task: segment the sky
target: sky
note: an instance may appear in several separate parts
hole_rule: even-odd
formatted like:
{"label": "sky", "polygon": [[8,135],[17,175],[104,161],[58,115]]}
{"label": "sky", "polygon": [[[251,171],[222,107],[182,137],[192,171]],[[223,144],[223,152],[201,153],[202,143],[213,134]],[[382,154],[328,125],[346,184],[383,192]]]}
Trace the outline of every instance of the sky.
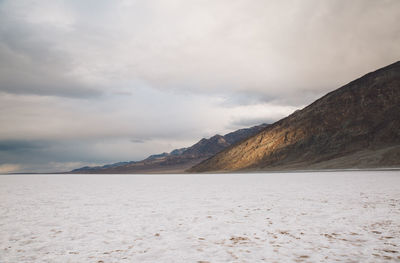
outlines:
{"label": "sky", "polygon": [[400,0],[328,0],[324,1],[316,0],[131,0],[0,0],[0,173],[15,172],[46,172],[65,171],[84,166],[145,159],[150,154],[166,152],[193,144],[202,138],[264,123],[272,123],[305,106],[321,96],[369,72],[397,61],[400,57]]}

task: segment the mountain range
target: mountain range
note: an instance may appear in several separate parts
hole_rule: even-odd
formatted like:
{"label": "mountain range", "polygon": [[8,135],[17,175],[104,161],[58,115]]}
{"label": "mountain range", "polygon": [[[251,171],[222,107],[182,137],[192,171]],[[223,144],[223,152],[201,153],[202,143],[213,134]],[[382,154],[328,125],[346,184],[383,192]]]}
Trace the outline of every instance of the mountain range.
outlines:
{"label": "mountain range", "polygon": [[328,169],[353,168],[400,167],[400,62],[396,62],[351,82],[344,86],[322,97],[303,109],[295,112],[289,116],[270,125],[257,134],[225,149],[217,154],[190,169],[189,172],[217,172],[271,170]]}
{"label": "mountain range", "polygon": [[263,129],[269,125],[267,124],[263,124],[252,127],[237,130],[223,136],[218,134],[208,139],[204,138],[192,146],[185,148],[176,149],[167,154],[166,152],[159,154],[151,155],[147,158],[141,161],[120,162],[118,163],[101,166],[91,167],[84,167],[71,171],[71,173],[181,173],[204,160],[216,154],[224,149],[260,132]]}

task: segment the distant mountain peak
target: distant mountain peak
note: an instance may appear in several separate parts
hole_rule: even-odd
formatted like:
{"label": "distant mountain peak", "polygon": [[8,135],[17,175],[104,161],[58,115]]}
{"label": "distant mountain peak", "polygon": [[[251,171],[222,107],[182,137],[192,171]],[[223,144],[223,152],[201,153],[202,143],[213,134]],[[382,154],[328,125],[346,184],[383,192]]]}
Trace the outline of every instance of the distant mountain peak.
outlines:
{"label": "distant mountain peak", "polygon": [[165,152],[164,153],[151,155],[142,161],[134,162],[118,163],[121,165],[114,164],[97,167],[88,167],[77,169],[71,172],[80,173],[131,173],[166,172],[170,171],[177,172],[182,172],[205,159],[210,157],[233,144],[238,142],[255,134],[265,128],[268,124],[264,124],[253,127],[241,129],[224,135],[217,134],[209,138],[203,138],[195,144],[186,148],[175,149],[169,153]]}

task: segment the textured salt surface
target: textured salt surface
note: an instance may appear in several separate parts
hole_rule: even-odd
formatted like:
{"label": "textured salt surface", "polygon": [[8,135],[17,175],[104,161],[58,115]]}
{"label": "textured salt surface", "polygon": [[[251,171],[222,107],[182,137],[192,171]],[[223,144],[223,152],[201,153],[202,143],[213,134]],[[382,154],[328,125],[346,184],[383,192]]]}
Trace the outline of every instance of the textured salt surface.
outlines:
{"label": "textured salt surface", "polygon": [[212,175],[0,175],[0,262],[257,262],[263,261],[270,262],[395,262],[400,260],[400,172],[363,172],[294,173]]}

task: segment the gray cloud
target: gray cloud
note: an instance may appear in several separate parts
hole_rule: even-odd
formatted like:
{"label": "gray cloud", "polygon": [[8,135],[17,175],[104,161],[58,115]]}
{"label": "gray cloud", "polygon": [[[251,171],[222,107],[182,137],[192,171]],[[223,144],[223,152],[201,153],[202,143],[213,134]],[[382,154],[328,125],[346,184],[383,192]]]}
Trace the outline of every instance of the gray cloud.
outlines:
{"label": "gray cloud", "polygon": [[84,140],[45,140],[39,141],[35,140],[11,141],[0,141],[0,174],[3,170],[12,168],[11,172],[61,172],[88,165],[100,165],[122,161],[140,160],[152,154],[169,150],[174,142],[173,140],[162,140],[158,139],[149,144],[144,143],[134,144],[128,139],[124,138],[115,138],[104,140],[100,139]]}
{"label": "gray cloud", "polygon": [[98,96],[102,94],[101,90],[97,89],[92,85],[84,82],[74,77],[71,73],[74,65],[71,57],[57,42],[61,38],[63,33],[59,29],[48,26],[32,24],[16,14],[16,10],[9,10],[6,3],[0,4],[0,91],[17,94],[33,94],[59,96],[76,97],[76,98]]}
{"label": "gray cloud", "polygon": [[37,149],[41,149],[45,147],[41,142],[33,141],[13,140],[2,140],[4,141],[0,141],[0,151],[7,152],[17,152],[33,150]]}
{"label": "gray cloud", "polygon": [[273,123],[277,120],[275,119],[257,118],[242,118],[244,119],[239,119],[232,122],[231,125],[232,128],[235,129],[243,127],[251,127],[257,125],[264,124],[262,123],[271,124]]}
{"label": "gray cloud", "polygon": [[136,144],[137,143],[144,143],[148,140],[146,139],[132,139],[130,140],[131,142]]}
{"label": "gray cloud", "polygon": [[400,13],[400,3],[396,1],[342,1],[338,0],[324,1],[309,0],[301,1],[255,1],[250,5],[243,0],[233,2],[225,0],[207,2],[174,0],[167,4],[161,0],[148,1],[100,1],[92,2],[70,1],[45,1],[35,5],[24,1],[4,1],[0,6],[0,54],[6,66],[0,71],[1,89],[8,92],[42,94],[66,96],[90,96],[140,82],[155,88],[212,94],[231,93],[235,92],[258,95],[265,100],[296,100],[303,104],[310,99],[299,99],[304,92],[317,95],[339,86],[366,72],[393,62],[400,57],[400,34],[397,24]]}

